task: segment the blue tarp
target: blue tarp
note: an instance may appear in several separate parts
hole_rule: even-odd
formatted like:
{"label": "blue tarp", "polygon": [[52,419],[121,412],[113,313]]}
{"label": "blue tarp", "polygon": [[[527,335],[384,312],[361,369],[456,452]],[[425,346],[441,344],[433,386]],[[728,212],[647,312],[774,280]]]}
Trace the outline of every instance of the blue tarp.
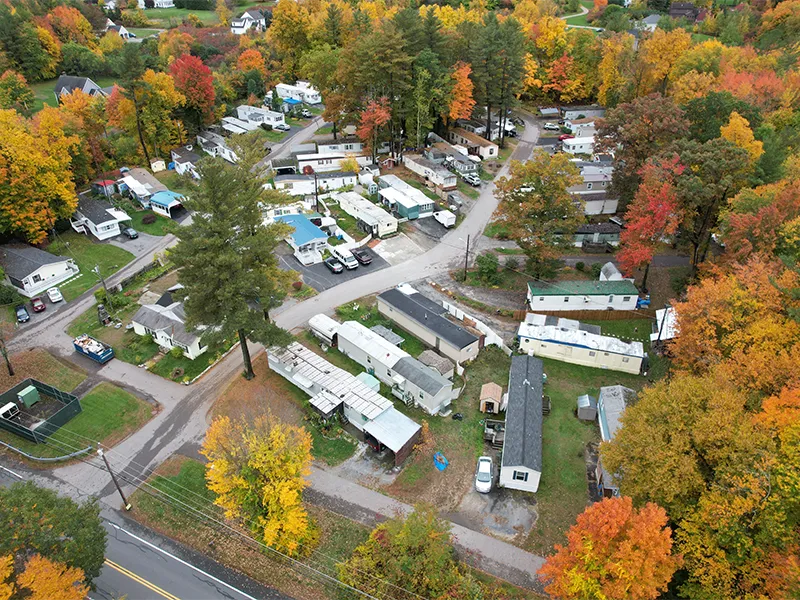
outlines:
{"label": "blue tarp", "polygon": [[438,470],[443,471],[445,470],[449,463],[447,459],[439,452],[434,454],[433,461],[434,465]]}

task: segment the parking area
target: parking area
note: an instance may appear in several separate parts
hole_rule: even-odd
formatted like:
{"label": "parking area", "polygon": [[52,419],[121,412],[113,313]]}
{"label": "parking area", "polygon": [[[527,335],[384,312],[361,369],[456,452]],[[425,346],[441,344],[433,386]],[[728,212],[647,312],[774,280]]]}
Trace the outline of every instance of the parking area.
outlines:
{"label": "parking area", "polygon": [[432,216],[405,222],[402,226],[408,236],[423,248],[427,250],[439,243],[439,242],[449,230],[442,225]]}
{"label": "parking area", "polygon": [[346,282],[379,270],[386,268],[391,264],[371,250],[366,250],[373,258],[372,263],[366,266],[362,265],[353,270],[346,270],[338,274],[334,274],[322,263],[309,266],[304,266],[294,257],[290,248],[285,243],[278,248],[279,262],[281,268],[300,272],[305,283],[319,292],[326,290]]}
{"label": "parking area", "polygon": [[148,234],[139,231],[137,239],[130,239],[123,235],[116,236],[107,242],[130,252],[135,256],[141,256],[149,251],[158,244],[161,237]]}
{"label": "parking area", "polygon": [[46,306],[45,310],[41,312],[34,312],[31,303],[31,299],[25,298],[24,305],[30,318],[27,322],[23,323],[17,322],[16,324],[21,330],[41,321],[46,318],[54,312],[60,311],[70,305],[65,299],[55,303],[49,300],[46,292],[42,292],[39,297]]}

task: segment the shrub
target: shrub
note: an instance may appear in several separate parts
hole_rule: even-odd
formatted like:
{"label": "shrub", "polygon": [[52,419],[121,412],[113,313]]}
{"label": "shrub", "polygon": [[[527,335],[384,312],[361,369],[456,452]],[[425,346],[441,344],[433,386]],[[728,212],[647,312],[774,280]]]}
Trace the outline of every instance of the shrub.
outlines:
{"label": "shrub", "polygon": [[303,286],[303,282],[301,281],[296,281],[292,283],[292,288],[297,291],[299,291]]}
{"label": "shrub", "polygon": [[505,268],[509,270],[516,271],[519,267],[519,262],[516,258],[510,257],[512,258],[508,258],[505,262]]}
{"label": "shrub", "polygon": [[263,123],[259,126],[266,131],[272,131],[273,129],[272,125],[267,123]]}
{"label": "shrub", "polygon": [[151,224],[155,223],[156,219],[156,215],[154,214],[146,214],[142,219],[142,223],[148,225],[146,224]]}
{"label": "shrub", "polygon": [[591,271],[592,275],[595,279],[599,278],[602,268],[602,264],[598,262],[591,264]]}
{"label": "shrub", "polygon": [[170,356],[177,359],[183,357],[183,349],[179,347],[175,346],[169,352]]}
{"label": "shrub", "polygon": [[576,271],[577,270],[583,272],[585,268],[585,263],[581,261],[580,261],[575,264]]}
{"label": "shrub", "polygon": [[499,282],[499,276],[498,272],[499,264],[499,260],[496,254],[492,252],[487,252],[477,257],[476,262],[479,279],[488,284],[495,285]]}
{"label": "shrub", "polygon": [[10,304],[14,304],[20,301],[21,297],[19,293],[13,288],[7,285],[0,284],[0,304],[6,305]]}

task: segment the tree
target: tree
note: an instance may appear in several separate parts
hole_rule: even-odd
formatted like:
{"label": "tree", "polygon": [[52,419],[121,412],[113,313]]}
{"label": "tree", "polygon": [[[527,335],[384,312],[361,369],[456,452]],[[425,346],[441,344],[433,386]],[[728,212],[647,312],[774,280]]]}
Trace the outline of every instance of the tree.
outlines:
{"label": "tree", "polygon": [[728,92],[712,92],[689,102],[685,105],[685,115],[690,123],[690,133],[692,138],[698,141],[703,142],[719,137],[721,128],[730,121],[731,113],[735,111],[747,120],[750,126],[755,129],[759,127],[762,119],[758,110],[744,101],[736,99]]}
{"label": "tree", "polygon": [[674,179],[682,173],[683,167],[674,159],[662,164],[650,161],[642,170],[642,182],[625,214],[626,227],[622,230],[620,238],[620,247],[617,258],[623,272],[629,275],[636,269],[646,266],[641,286],[646,289],[649,267],[658,244],[676,233],[683,218],[677,197]]}
{"label": "tree", "polygon": [[647,76],[651,81],[649,89],[666,94],[669,79],[674,67],[681,57],[692,45],[691,35],[681,28],[668,32],[657,28],[652,34],[642,42],[640,51],[643,61],[647,68]]}
{"label": "tree", "polygon": [[109,30],[100,40],[99,47],[100,52],[105,56],[115,53],[122,49],[125,44],[125,42],[117,32],[113,30]]}
{"label": "tree", "polygon": [[764,151],[763,142],[756,140],[751,129],[749,127],[749,122],[737,112],[733,111],[730,116],[728,124],[720,128],[720,137],[729,141],[741,148],[747,151],[750,156],[751,162],[754,163],[763,155]]}
{"label": "tree", "polygon": [[244,360],[244,373],[248,379],[254,376],[246,340],[251,339],[269,346],[286,344],[290,338],[287,333],[268,320],[268,310],[280,304],[293,279],[291,273],[280,270],[274,251],[288,233],[288,227],[279,223],[264,225],[260,206],[285,203],[289,199],[278,192],[263,190],[263,176],[249,171],[261,157],[259,140],[246,137],[233,142],[239,161],[233,166],[218,158],[204,160],[198,168],[201,178],[197,190],[184,202],[187,209],[195,213],[192,224],[181,228],[178,234],[180,242],[171,253],[172,261],[181,269],[179,277],[186,294],[185,308],[188,327],[206,326],[202,337],[208,341],[228,339],[238,335]]}
{"label": "tree", "polygon": [[610,107],[614,107],[632,97],[632,82],[628,74],[629,67],[635,60],[635,54],[633,50],[634,37],[627,33],[619,33],[602,40],[602,58],[598,68],[599,80],[598,99],[601,103]]}
{"label": "tree", "polygon": [[386,97],[382,97],[377,100],[370,101],[362,112],[359,118],[359,124],[356,131],[358,137],[366,144],[372,155],[373,163],[375,161],[381,128],[391,121],[391,112],[388,99]]}
{"label": "tree", "polygon": [[355,549],[351,558],[337,566],[340,581],[375,597],[393,596],[398,587],[404,588],[419,596],[433,600],[477,600],[484,597],[482,587],[462,571],[454,556],[449,524],[438,518],[435,508],[427,505],[417,505],[412,513],[405,518],[394,518],[377,526],[366,541]]}
{"label": "tree", "polygon": [[81,13],[80,11],[75,8],[63,5],[55,7],[46,17],[58,37],[63,43],[72,42],[93,50],[96,45],[96,39],[91,25]]}
{"label": "tree", "polygon": [[203,62],[200,58],[185,54],[173,62],[170,66],[170,73],[175,83],[175,89],[185,97],[184,109],[193,123],[198,129],[212,121],[214,116],[215,93],[212,72]]}
{"label": "tree", "polygon": [[57,220],[70,217],[74,212],[77,201],[71,170],[71,155],[79,143],[78,137],[65,135],[63,121],[57,109],[46,107],[37,116],[35,122],[28,121],[12,110],[0,110],[0,131],[5,132],[0,138],[0,229],[5,232],[22,236],[32,243],[40,243],[46,239],[48,230],[52,228]]}
{"label": "tree", "polygon": [[[500,57],[502,50],[502,36],[499,23],[494,12],[488,12],[485,17],[482,26],[478,32],[479,36],[473,47],[473,53],[471,57],[472,75],[476,103],[485,108],[487,121],[491,120],[492,108],[496,109],[500,101],[500,91],[498,83],[498,75],[500,71]],[[488,123],[486,138],[491,137],[492,126]]]}
{"label": "tree", "polygon": [[293,0],[279,0],[272,12],[272,23],[268,31],[268,37],[275,49],[282,58],[283,69],[290,79],[295,79],[299,68],[300,58],[309,46],[309,32],[310,20],[307,8]]}
{"label": "tree", "polygon": [[[124,87],[115,86],[108,104],[109,120],[115,117],[117,121],[121,124],[124,117],[124,106],[123,99],[129,100],[134,110],[134,124],[143,153],[148,164],[150,164],[150,154],[144,138],[140,94],[143,89],[144,85],[141,79],[145,71],[144,61],[140,53],[140,49],[133,44],[126,44],[122,51],[117,67],[117,74]],[[121,108],[115,115],[114,106],[115,102]]]}
{"label": "tree", "polygon": [[584,219],[583,206],[566,190],[580,180],[577,169],[565,154],[550,155],[543,151],[537,151],[532,159],[525,163],[511,162],[510,176],[499,179],[495,193],[500,202],[496,212],[497,220],[505,225],[509,233],[509,238],[515,240],[527,256],[528,268],[538,278],[547,273],[553,261],[558,258],[560,251],[570,245],[571,234]]}
{"label": "tree", "polygon": [[491,285],[496,285],[499,281],[499,260],[497,256],[494,252],[486,252],[476,257],[476,265],[479,278],[485,283]]}
{"label": "tree", "polygon": [[84,46],[74,42],[67,42],[61,47],[62,59],[61,68],[65,73],[77,76],[84,75],[97,76],[103,74],[106,68],[103,57],[100,53],[91,50]]}
{"label": "tree", "polygon": [[83,571],[86,583],[91,584],[92,580],[98,576],[103,565],[107,534],[101,523],[99,515],[100,511],[97,501],[93,499],[78,504],[68,497],[63,497],[50,490],[41,488],[29,481],[0,489],[0,517],[5,525],[0,531],[0,556],[11,554],[34,552],[49,560]]}
{"label": "tree", "polygon": [[24,113],[33,104],[35,97],[33,92],[23,75],[12,70],[7,70],[0,77],[0,108],[5,109],[14,109]]}
{"label": "tree", "polygon": [[683,111],[666,98],[656,94],[652,94],[619,106],[609,111],[599,125],[597,135],[597,151],[608,151],[614,154],[614,170],[612,182],[612,189],[619,194],[622,208],[634,197],[641,180],[639,173],[647,160],[657,154],[675,140],[686,136],[688,129],[688,123],[684,117]]}
{"label": "tree", "polygon": [[225,1],[226,0],[217,0],[215,10],[218,20],[221,25],[226,27],[230,25],[230,21],[232,14]]}
{"label": "tree", "polygon": [[317,532],[302,503],[302,490],[309,485],[305,478],[310,474],[311,457],[311,436],[303,427],[280,424],[268,413],[250,422],[246,420],[232,421],[227,417],[217,417],[209,428],[201,451],[209,461],[206,470],[207,485],[217,496],[214,502],[225,510],[226,518],[241,518],[250,530],[262,538],[265,544],[292,555],[307,555],[316,543]]}
{"label": "tree", "polygon": [[667,515],[664,509],[652,503],[647,503],[640,509],[634,509],[630,496],[604,499],[591,505],[579,516],[567,535],[567,546],[555,545],[556,553],[549,557],[539,573],[541,578],[548,583],[545,592],[563,600],[573,599],[577,600],[610,598],[636,600],[656,599],[666,588],[682,559],[672,554],[672,531],[667,525]]}
{"label": "tree", "polygon": [[266,64],[263,55],[255,48],[245,50],[238,58],[237,63],[238,69],[243,72],[253,71],[254,70],[259,72],[262,76],[266,76]]}
{"label": "tree", "polygon": [[159,56],[165,63],[169,64],[179,57],[189,54],[193,45],[196,41],[195,37],[189,33],[180,29],[171,29],[158,35],[158,52]]}
{"label": "tree", "polygon": [[341,161],[340,166],[340,170],[344,172],[357,173],[360,171],[360,166],[355,156],[353,155],[349,155]]}
{"label": "tree", "polygon": [[16,582],[19,587],[28,591],[27,600],[51,600],[55,598],[62,600],[85,600],[89,591],[89,586],[83,582],[85,575],[81,569],[67,566],[50,560],[37,554],[27,560],[24,571],[17,576]]}
{"label": "tree", "polygon": [[473,94],[474,87],[470,77],[472,69],[469,64],[460,61],[455,64],[451,75],[452,83],[453,84],[446,109],[445,120],[454,121],[458,119],[467,119],[471,117],[472,111],[475,105]]}

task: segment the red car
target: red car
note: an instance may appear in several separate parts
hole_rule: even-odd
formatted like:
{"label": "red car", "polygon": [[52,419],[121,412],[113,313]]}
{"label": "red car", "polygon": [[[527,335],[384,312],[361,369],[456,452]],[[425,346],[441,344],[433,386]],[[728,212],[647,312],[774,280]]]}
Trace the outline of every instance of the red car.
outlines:
{"label": "red car", "polygon": [[36,297],[31,300],[32,307],[33,311],[37,313],[45,310],[46,306],[40,297]]}
{"label": "red car", "polygon": [[571,139],[575,137],[574,135],[570,134],[563,134],[558,137],[559,142],[560,141],[563,141],[567,139]]}

